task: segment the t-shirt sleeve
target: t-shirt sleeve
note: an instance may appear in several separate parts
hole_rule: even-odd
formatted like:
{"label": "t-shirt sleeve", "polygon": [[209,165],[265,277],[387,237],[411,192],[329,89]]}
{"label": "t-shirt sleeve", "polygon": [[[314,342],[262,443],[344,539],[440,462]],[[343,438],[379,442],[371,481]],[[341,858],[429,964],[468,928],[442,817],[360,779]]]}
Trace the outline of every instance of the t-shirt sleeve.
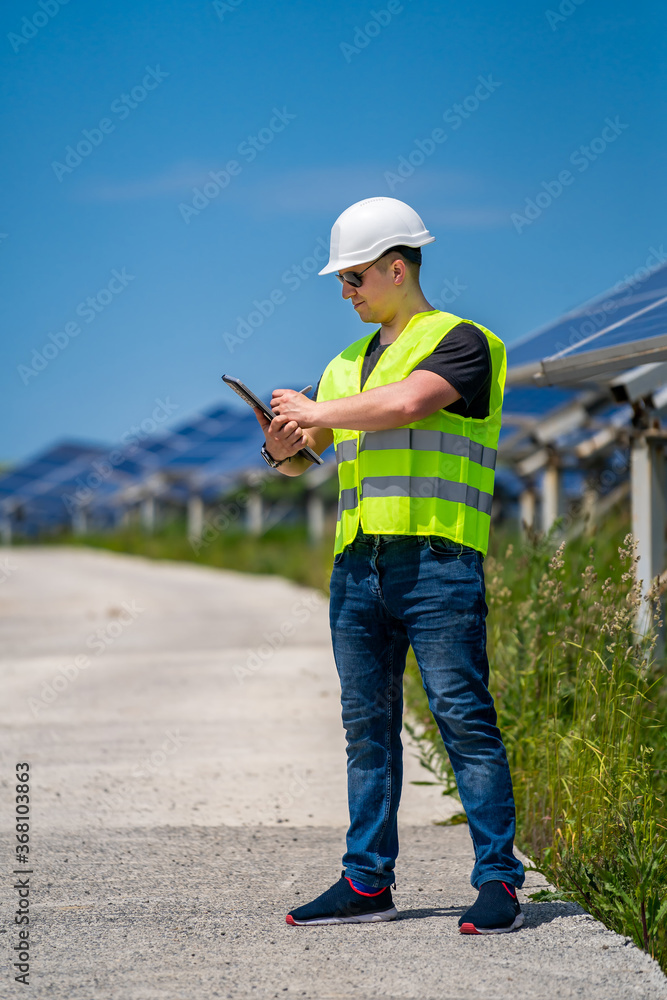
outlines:
{"label": "t-shirt sleeve", "polygon": [[446,334],[432,353],[415,366],[414,370],[432,371],[447,380],[460,394],[466,406],[470,407],[476,397],[488,390],[491,377],[491,363],[489,347],[485,335],[471,323],[460,323]]}
{"label": "t-shirt sleeve", "polygon": [[316,401],[318,397],[318,394],[321,381],[323,376],[320,376],[320,377],[315,388],[315,391],[311,398]]}

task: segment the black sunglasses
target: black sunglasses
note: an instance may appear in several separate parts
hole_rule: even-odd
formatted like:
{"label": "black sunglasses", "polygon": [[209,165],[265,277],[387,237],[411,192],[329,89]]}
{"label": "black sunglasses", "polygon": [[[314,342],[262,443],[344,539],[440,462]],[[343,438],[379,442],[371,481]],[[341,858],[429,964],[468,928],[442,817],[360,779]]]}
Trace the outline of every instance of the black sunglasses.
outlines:
{"label": "black sunglasses", "polygon": [[362,275],[380,259],[391,251],[387,250],[360,272],[349,271],[341,272],[337,272],[336,276],[342,284],[345,280],[349,284],[355,287],[361,287],[362,283]]}

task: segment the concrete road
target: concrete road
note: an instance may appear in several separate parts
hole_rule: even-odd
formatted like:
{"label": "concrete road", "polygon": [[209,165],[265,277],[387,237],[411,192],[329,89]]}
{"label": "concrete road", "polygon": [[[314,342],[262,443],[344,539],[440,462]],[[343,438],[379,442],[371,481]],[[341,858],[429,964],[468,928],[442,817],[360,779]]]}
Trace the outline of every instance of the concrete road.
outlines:
{"label": "concrete road", "polygon": [[[2,549],[0,561],[0,631],[2,685],[0,763],[5,961],[0,977],[0,998],[22,995],[14,966],[20,930],[13,922],[21,891],[13,886],[29,872],[31,997],[134,1000],[218,997],[490,998],[505,997],[667,998],[667,981],[650,958],[570,904],[524,904],[528,922],[522,931],[493,939],[458,936],[455,920],[476,895],[468,882],[473,856],[467,828],[433,826],[459,808],[432,789],[408,784],[424,776],[408,752],[395,900],[402,916],[395,924],[293,929],[283,923],[286,910],[322,891],[339,876],[346,821],[345,762],[337,679],[329,644],[326,602],[314,592],[280,580],[76,549]],[[14,767],[21,760],[31,763],[31,867],[14,877]],[[542,884],[533,874],[525,890]]]}

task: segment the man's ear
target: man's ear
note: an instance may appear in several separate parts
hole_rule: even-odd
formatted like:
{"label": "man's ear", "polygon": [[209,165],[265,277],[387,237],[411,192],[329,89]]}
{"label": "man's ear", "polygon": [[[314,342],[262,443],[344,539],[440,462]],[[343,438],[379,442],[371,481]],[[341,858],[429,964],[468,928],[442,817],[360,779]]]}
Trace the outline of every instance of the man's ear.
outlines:
{"label": "man's ear", "polygon": [[393,283],[398,286],[404,282],[407,271],[405,263],[401,258],[396,258],[391,265]]}

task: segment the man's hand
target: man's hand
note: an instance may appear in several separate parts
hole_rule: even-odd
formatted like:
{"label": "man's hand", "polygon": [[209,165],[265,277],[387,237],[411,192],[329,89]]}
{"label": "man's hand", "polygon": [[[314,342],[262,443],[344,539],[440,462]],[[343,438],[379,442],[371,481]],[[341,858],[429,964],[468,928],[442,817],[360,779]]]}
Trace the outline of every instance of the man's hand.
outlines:
{"label": "man's hand", "polygon": [[341,398],[316,402],[293,390],[283,389],[273,391],[271,406],[274,411],[312,432],[313,428],[332,428],[369,431],[384,430],[402,427],[427,417],[460,398],[459,392],[443,377],[435,373],[423,370],[415,370],[404,379]]}
{"label": "man's hand", "polygon": [[259,408],[252,407],[265,435],[266,448],[270,455],[277,461],[296,455],[298,451],[309,443],[307,436],[295,420],[283,415],[278,415],[270,421]]}
{"label": "man's hand", "polygon": [[272,392],[271,408],[278,414],[298,423],[302,427],[315,426],[315,415],[318,404],[313,400],[301,393],[288,389],[277,389]]}

